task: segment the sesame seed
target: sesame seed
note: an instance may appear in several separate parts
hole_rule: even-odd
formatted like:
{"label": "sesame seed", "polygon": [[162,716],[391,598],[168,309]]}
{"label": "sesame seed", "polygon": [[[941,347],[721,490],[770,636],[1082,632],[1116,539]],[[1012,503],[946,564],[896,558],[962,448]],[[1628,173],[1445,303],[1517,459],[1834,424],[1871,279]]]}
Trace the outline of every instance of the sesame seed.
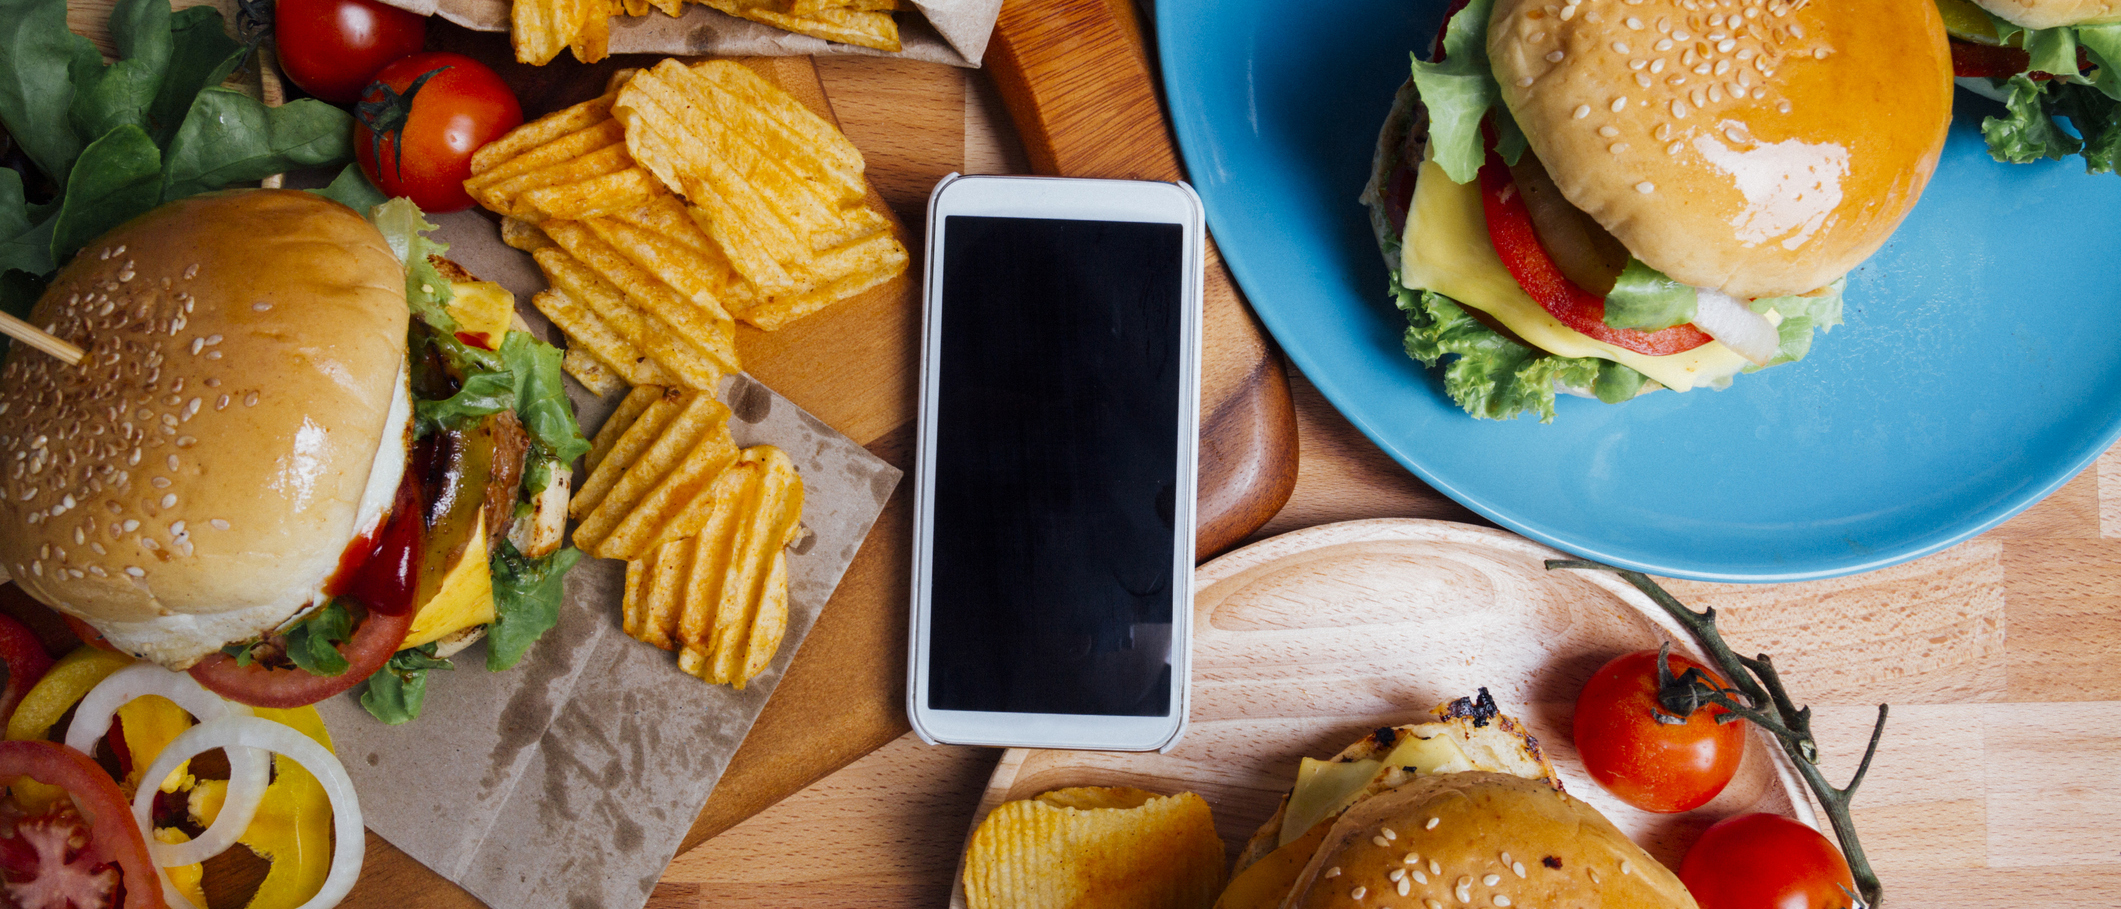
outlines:
{"label": "sesame seed", "polygon": [[1533,77],[1529,76],[1520,77],[1516,82],[1516,85],[1521,88],[1530,87],[1535,81]]}
{"label": "sesame seed", "polygon": [[272,303],[260,301],[253,304],[251,308],[257,312],[264,312],[269,311],[272,307]]}
{"label": "sesame seed", "polygon": [[1514,874],[1521,879],[1526,878],[1526,869],[1522,862],[1512,862],[1510,866]]}
{"label": "sesame seed", "polygon": [[[1440,818],[1436,817],[1431,817],[1426,820],[1425,829],[1434,829],[1440,824]],[[1433,860],[1430,864],[1434,865]]]}
{"label": "sesame seed", "polygon": [[1616,155],[1623,153],[1629,148],[1628,144],[1624,142],[1616,143],[1609,146],[1609,152]]}
{"label": "sesame seed", "polygon": [[1615,98],[1610,105],[1610,110],[1617,113],[1624,110],[1628,100],[1626,96],[1621,96]]}
{"label": "sesame seed", "polygon": [[1325,872],[1324,877],[1330,879],[1339,877],[1343,870],[1338,866],[1333,866]]}
{"label": "sesame seed", "polygon": [[1678,100],[1671,101],[1670,110],[1674,118],[1684,119],[1687,115],[1688,109],[1685,103]]}
{"label": "sesame seed", "polygon": [[218,530],[227,531],[231,525],[224,519],[215,518],[209,521],[209,525]]}
{"label": "sesame seed", "polygon": [[1499,907],[1507,907],[1513,905],[1510,899],[1507,895],[1497,894],[1493,900],[1494,904]]}
{"label": "sesame seed", "polygon": [[1373,844],[1380,847],[1384,847],[1389,845],[1387,838],[1381,835],[1377,835],[1372,838]]}
{"label": "sesame seed", "polygon": [[1427,864],[1428,872],[1432,875],[1441,875],[1441,870],[1440,863],[1434,859],[1430,859]]}
{"label": "sesame seed", "polygon": [[1400,881],[1406,878],[1406,869],[1402,868],[1397,868],[1389,872],[1387,876],[1388,880],[1396,882]]}
{"label": "sesame seed", "polygon": [[1352,899],[1359,900],[1365,898],[1367,891],[1366,887],[1358,885],[1349,892]]}
{"label": "sesame seed", "polygon": [[1428,876],[1421,869],[1414,869],[1411,874],[1412,879],[1417,883],[1428,884]]}
{"label": "sesame seed", "polygon": [[1565,57],[1564,52],[1560,50],[1555,50],[1545,55],[1545,59],[1551,63],[1560,63]]}
{"label": "sesame seed", "polygon": [[1599,873],[1594,869],[1589,869],[1588,874],[1589,878],[1593,884],[1598,884],[1602,882]]}
{"label": "sesame seed", "polygon": [[1743,134],[1736,128],[1726,129],[1725,136],[1733,143],[1742,143],[1744,140]]}
{"label": "sesame seed", "polygon": [[124,570],[127,575],[136,578],[144,578],[145,572],[141,568],[134,566],[127,566]]}
{"label": "sesame seed", "polygon": [[1486,886],[1492,887],[1499,883],[1501,879],[1499,875],[1491,873],[1482,878],[1481,883]]}
{"label": "sesame seed", "polygon": [[1442,909],[1443,904],[1439,901],[1435,899],[1426,899],[1424,902],[1425,909]]}
{"label": "sesame seed", "polygon": [[1632,865],[1631,861],[1627,859],[1622,859],[1620,866],[1620,870],[1623,875],[1626,875],[1632,873]]}
{"label": "sesame seed", "polygon": [[1584,104],[1578,106],[1572,115],[1576,119],[1583,119],[1587,117],[1591,110],[1590,105]]}
{"label": "sesame seed", "polygon": [[1619,136],[1619,130],[1611,125],[1599,127],[1598,134],[1603,137],[1610,138]]}
{"label": "sesame seed", "polygon": [[173,522],[170,526],[169,530],[172,536],[179,537],[184,536],[186,531],[186,522],[181,520]]}
{"label": "sesame seed", "polygon": [[1454,895],[1460,903],[1471,903],[1471,886],[1472,882],[1470,876],[1460,877],[1453,891]]}
{"label": "sesame seed", "polygon": [[139,541],[139,545],[144,549],[150,551],[157,551],[160,547],[155,539],[147,537],[142,537]]}
{"label": "sesame seed", "polygon": [[160,501],[161,507],[166,508],[171,508],[176,504],[177,498],[175,494],[165,494]]}
{"label": "sesame seed", "polygon": [[1666,68],[1667,62],[1665,58],[1660,58],[1651,62],[1649,71],[1654,74],[1661,74]]}
{"label": "sesame seed", "polygon": [[1624,20],[1626,27],[1632,30],[1641,30],[1644,26],[1643,21],[1637,17],[1631,16]]}
{"label": "sesame seed", "polygon": [[1832,52],[1830,48],[1825,47],[1821,47],[1814,50],[1812,56],[1818,60],[1823,60],[1830,56]]}
{"label": "sesame seed", "polygon": [[1684,42],[1689,41],[1693,38],[1689,33],[1683,30],[1675,30],[1671,36],[1675,41]]}
{"label": "sesame seed", "polygon": [[1653,193],[1655,189],[1654,184],[1647,181],[1636,184],[1636,188],[1638,192],[1645,195]]}
{"label": "sesame seed", "polygon": [[1618,54],[1625,55],[1630,53],[1629,46],[1624,42],[1616,41],[1611,44],[1612,50]]}
{"label": "sesame seed", "polygon": [[1402,897],[1410,895],[1411,883],[1403,877],[1396,882],[1396,892]]}

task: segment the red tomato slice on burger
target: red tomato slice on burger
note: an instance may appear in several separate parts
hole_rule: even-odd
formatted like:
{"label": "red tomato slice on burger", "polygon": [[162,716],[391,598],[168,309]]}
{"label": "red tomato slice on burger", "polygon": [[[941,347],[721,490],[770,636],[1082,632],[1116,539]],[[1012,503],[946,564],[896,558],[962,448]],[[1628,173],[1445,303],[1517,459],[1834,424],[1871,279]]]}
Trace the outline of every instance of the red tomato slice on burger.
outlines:
{"label": "red tomato slice on burger", "polygon": [[46,813],[15,819],[11,836],[0,837],[0,894],[10,906],[86,909],[158,909],[166,906],[145,842],[116,783],[91,759],[62,745],[41,741],[0,741],[0,778],[26,777],[64,789],[70,798],[57,801]]}
{"label": "red tomato slice on burger", "polygon": [[317,675],[298,668],[272,668],[256,662],[239,666],[234,658],[224,653],[211,654],[190,669],[190,674],[205,687],[221,696],[252,706],[284,709],[314,704],[354,687],[385,665],[403,643],[415,615],[410,611],[390,615],[370,610],[355,625],[351,639],[338,648],[350,665],[346,671],[334,676]]}
{"label": "red tomato slice on burger", "polygon": [[1541,243],[1528,210],[1507,167],[1491,142],[1487,160],[1479,174],[1485,215],[1492,244],[1506,268],[1534,301],[1567,327],[1601,342],[1649,356],[1665,356],[1685,352],[1709,343],[1713,338],[1689,323],[1653,332],[1611,327],[1604,322],[1605,300],[1568,280]]}

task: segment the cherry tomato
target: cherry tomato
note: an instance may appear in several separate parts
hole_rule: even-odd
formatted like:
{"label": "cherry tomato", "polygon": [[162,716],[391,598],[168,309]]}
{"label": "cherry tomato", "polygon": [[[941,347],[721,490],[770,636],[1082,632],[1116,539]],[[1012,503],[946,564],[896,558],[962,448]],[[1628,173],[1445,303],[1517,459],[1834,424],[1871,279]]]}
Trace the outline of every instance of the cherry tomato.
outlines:
{"label": "cherry tomato", "polygon": [[354,687],[383,666],[403,643],[414,618],[412,610],[393,615],[370,611],[355,625],[351,639],[339,646],[350,667],[335,677],[319,675],[297,668],[271,668],[256,662],[239,667],[233,657],[223,653],[213,653],[188,670],[201,685],[222,696],[251,706],[283,709],[313,704]]}
{"label": "cherry tomato", "polygon": [[426,17],[371,0],[277,0],[275,15],[275,42],[281,67],[290,80],[315,97],[333,104],[355,103],[378,70],[391,61],[420,51],[424,45]]}
{"label": "cherry tomato", "polygon": [[[1644,650],[1617,657],[1595,673],[1578,697],[1573,724],[1574,742],[1589,774],[1604,788],[1629,804],[1647,811],[1670,813],[1690,810],[1711,801],[1733,777],[1743,754],[1746,731],[1743,721],[1715,722],[1728,711],[1713,705],[1698,709],[1683,723],[1660,722],[1659,716],[1672,717],[1659,702],[1658,650]],[[1729,688],[1725,680],[1693,660],[1674,653],[1669,658],[1670,672],[1676,677],[1691,669],[1701,670],[1718,687]]]}
{"label": "cherry tomato", "polygon": [[1780,815],[1757,813],[1733,816],[1707,829],[1690,849],[1681,865],[1680,877],[1702,909],[1848,909],[1856,904],[1854,879],[1844,857],[1828,839],[1809,826]]}
{"label": "cherry tomato", "polygon": [[60,800],[42,814],[13,817],[11,836],[0,837],[0,890],[8,905],[146,909],[165,907],[161,886],[127,800],[111,777],[90,758],[62,745],[41,741],[0,741],[0,779],[28,778],[65,790],[69,798]]}
{"label": "cherry tomato", "polygon": [[364,92],[356,111],[355,147],[362,168],[379,189],[391,196],[406,196],[428,213],[467,209],[473,202],[461,185],[470,174],[471,157],[479,148],[519,125],[523,118],[518,101],[494,71],[464,55],[428,51],[386,64]]}

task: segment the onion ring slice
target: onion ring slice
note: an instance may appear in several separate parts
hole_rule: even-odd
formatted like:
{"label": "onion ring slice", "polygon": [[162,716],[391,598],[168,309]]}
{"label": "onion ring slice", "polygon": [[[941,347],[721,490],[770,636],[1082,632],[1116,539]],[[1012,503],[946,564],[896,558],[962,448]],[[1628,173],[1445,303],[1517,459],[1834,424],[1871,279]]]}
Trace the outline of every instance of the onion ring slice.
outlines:
{"label": "onion ring slice", "polygon": [[[94,755],[97,741],[109,733],[116,709],[140,697],[155,695],[167,698],[202,723],[232,715],[251,716],[251,709],[212,694],[187,675],[144,662],[114,672],[81,698],[64,744],[86,755]],[[252,748],[229,749],[230,778],[227,799],[214,824],[197,839],[176,845],[155,840],[150,813],[154,794],[175,765],[159,774],[142,774],[140,791],[133,800],[133,813],[157,866],[194,865],[233,846],[252,822],[270,779],[267,754]]]}
{"label": "onion ring slice", "polygon": [[[303,766],[323,787],[332,805],[335,842],[331,868],[319,892],[298,909],[328,909],[343,900],[358,878],[365,851],[363,821],[353,784],[339,760],[321,745],[290,726],[255,716],[231,715],[198,724],[177,736],[154,761],[144,779],[163,779],[182,762],[214,747],[226,750],[253,749],[285,755]],[[173,905],[189,905],[189,900],[179,895],[172,900]]]}

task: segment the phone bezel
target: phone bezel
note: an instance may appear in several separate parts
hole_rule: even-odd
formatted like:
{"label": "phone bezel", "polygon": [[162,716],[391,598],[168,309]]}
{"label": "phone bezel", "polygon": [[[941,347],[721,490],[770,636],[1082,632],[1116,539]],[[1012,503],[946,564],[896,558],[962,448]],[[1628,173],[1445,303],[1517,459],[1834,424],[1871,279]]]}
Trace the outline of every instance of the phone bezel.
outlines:
{"label": "phone bezel", "polygon": [[[1182,735],[1190,708],[1195,501],[1197,490],[1200,335],[1205,251],[1204,211],[1197,195],[1185,183],[1012,176],[962,176],[952,173],[941,180],[930,197],[923,283],[922,337],[916,465],[914,473],[915,505],[906,710],[915,733],[930,744],[1130,751],[1169,750]],[[1174,541],[1171,715],[1149,717],[944,710],[927,707],[935,418],[938,371],[933,361],[939,346],[942,269],[947,218],[956,215],[1163,223],[1183,226],[1180,407]]]}

